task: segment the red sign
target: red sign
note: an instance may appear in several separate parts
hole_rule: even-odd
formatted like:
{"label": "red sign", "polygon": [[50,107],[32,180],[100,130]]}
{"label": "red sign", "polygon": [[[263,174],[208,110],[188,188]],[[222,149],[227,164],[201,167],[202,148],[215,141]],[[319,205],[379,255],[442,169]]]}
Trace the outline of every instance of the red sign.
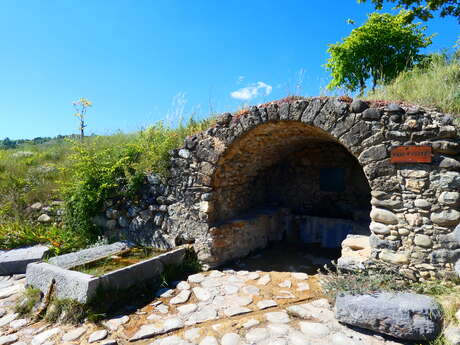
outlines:
{"label": "red sign", "polygon": [[432,163],[432,146],[398,146],[391,149],[391,163]]}

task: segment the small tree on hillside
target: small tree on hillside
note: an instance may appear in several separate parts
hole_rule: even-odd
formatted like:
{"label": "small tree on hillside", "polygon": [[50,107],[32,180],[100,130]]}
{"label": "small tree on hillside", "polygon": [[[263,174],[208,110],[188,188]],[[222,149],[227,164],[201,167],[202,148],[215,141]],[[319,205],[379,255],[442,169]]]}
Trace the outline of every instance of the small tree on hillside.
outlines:
{"label": "small tree on hillside", "polygon": [[364,92],[367,80],[371,79],[373,91],[379,82],[385,83],[394,79],[400,72],[417,64],[424,56],[419,54],[419,50],[430,45],[432,36],[427,37],[424,33],[426,27],[411,22],[410,13],[402,10],[398,15],[372,13],[368,17],[367,22],[352,31],[350,35],[337,44],[330,44],[327,52],[331,55],[324,67],[331,72],[332,80],[326,88],[331,89],[343,86],[351,91],[359,90],[360,94]]}
{"label": "small tree on hillside", "polygon": [[79,126],[80,132],[80,136],[82,140],[84,137],[84,128],[87,126],[85,120],[86,113],[88,108],[92,106],[92,102],[84,98],[80,98],[79,100],[75,101],[72,103],[76,111],[77,112],[73,114],[78,117],[80,122],[80,128]]}
{"label": "small tree on hillside", "polygon": [[[452,16],[456,17],[460,24],[460,0],[371,0],[377,10],[382,9],[384,1],[389,2],[395,3],[397,8],[401,8],[410,9],[412,15],[421,19],[425,21],[429,19],[433,18],[433,12],[440,10],[440,16],[443,17],[448,16]],[[358,0],[358,2],[362,3],[368,0]]]}

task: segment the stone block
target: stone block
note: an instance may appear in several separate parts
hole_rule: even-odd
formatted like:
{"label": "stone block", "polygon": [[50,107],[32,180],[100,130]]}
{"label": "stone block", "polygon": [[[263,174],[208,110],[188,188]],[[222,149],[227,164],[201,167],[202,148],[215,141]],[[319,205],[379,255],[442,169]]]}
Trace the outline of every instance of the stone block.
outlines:
{"label": "stone block", "polygon": [[398,219],[395,213],[391,212],[391,211],[379,208],[373,207],[371,211],[370,216],[373,221],[378,222],[385,224],[398,224]]}
{"label": "stone block", "polygon": [[26,268],[28,264],[34,262],[42,260],[45,255],[49,252],[49,248],[46,246],[39,245],[31,247],[15,249],[4,252],[0,254],[0,275],[22,274],[26,272]]}
{"label": "stone block", "polygon": [[81,303],[86,303],[94,297],[99,283],[98,278],[90,275],[75,271],[68,270],[60,267],[42,262],[44,263],[32,263],[27,266],[26,277],[27,285],[40,289],[43,293],[47,293],[52,283],[54,282],[54,290],[57,298],[63,299],[66,298],[75,300]]}
{"label": "stone block", "polygon": [[382,250],[379,255],[379,258],[384,261],[387,262],[394,264],[405,264],[409,263],[409,258],[407,254],[408,253],[396,253],[389,250]]}
{"label": "stone block", "polygon": [[336,302],[336,316],[339,321],[351,325],[367,329],[392,336],[396,338],[408,340],[425,341],[435,339],[441,331],[442,321],[442,311],[440,306],[433,298],[422,295],[410,293],[379,293],[370,295],[342,295],[337,297]]}
{"label": "stone block", "polygon": [[77,266],[109,256],[120,252],[129,248],[128,244],[121,242],[117,242],[112,244],[95,247],[87,249],[81,250],[77,252],[66,254],[55,257],[49,259],[49,263],[63,268],[69,268]]}
{"label": "stone block", "polygon": [[431,221],[436,224],[444,227],[448,227],[457,225],[460,221],[460,212],[457,211],[452,209],[448,209],[450,210],[444,210],[440,212],[434,213],[431,214]]}
{"label": "stone block", "polygon": [[107,290],[125,290],[135,285],[154,280],[159,278],[164,269],[165,264],[180,264],[185,256],[186,247],[179,247],[176,249],[152,258],[104,274],[98,277],[64,268],[48,263],[33,263],[28,265],[26,275],[27,284],[39,289],[46,294],[53,283],[56,297],[75,300],[81,303],[89,303],[96,295],[96,291],[100,288]]}

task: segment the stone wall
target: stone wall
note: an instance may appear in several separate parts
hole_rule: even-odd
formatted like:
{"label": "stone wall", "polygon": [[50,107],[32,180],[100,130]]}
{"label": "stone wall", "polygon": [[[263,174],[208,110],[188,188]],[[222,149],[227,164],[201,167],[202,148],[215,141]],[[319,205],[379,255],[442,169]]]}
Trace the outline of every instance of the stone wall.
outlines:
{"label": "stone wall", "polygon": [[[346,99],[321,97],[305,99],[287,99],[251,108],[236,115],[227,113],[218,117],[215,126],[186,139],[184,147],[173,151],[171,161],[171,175],[166,183],[164,197],[167,205],[162,226],[156,232],[171,246],[183,243],[193,243],[200,259],[209,266],[219,265],[228,258],[221,244],[230,243],[234,251],[244,253],[249,249],[247,242],[235,240],[237,232],[233,226],[228,230],[233,218],[258,205],[268,195],[256,183],[270,177],[275,179],[283,161],[300,154],[294,170],[302,170],[302,159],[308,160],[308,154],[301,154],[310,148],[330,146],[331,150],[348,154],[348,167],[356,166],[356,161],[361,166],[371,191],[370,233],[371,257],[382,262],[399,266],[401,271],[412,277],[425,279],[450,275],[455,272],[455,265],[460,259],[460,231],[453,232],[460,219],[458,190],[460,186],[459,138],[452,117],[430,109],[401,104],[353,102]],[[432,164],[390,164],[390,149],[398,145],[432,145],[434,154]],[[357,205],[353,209],[363,207],[367,185],[360,177],[354,185],[362,185],[344,200],[353,199]],[[320,153],[311,164],[317,164],[323,158],[334,164],[340,160],[330,159]],[[281,202],[282,206],[303,198],[299,195]],[[284,185],[283,190],[290,194],[297,188]],[[250,235],[241,230],[239,239]],[[297,183],[295,178],[284,183]],[[308,196],[315,195],[314,186]],[[301,207],[315,207],[307,203]]]}

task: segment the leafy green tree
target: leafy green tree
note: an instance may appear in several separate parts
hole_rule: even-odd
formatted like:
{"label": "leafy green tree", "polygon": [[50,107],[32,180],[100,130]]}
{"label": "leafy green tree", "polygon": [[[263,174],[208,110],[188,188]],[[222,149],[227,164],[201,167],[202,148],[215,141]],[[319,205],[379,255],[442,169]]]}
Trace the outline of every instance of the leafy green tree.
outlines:
{"label": "leafy green tree", "polygon": [[378,83],[386,83],[392,80],[402,71],[412,67],[423,59],[424,55],[419,54],[419,50],[430,45],[432,36],[426,36],[423,32],[427,29],[419,23],[412,23],[410,19],[410,12],[402,10],[398,15],[373,13],[368,16],[368,20],[361,26],[354,29],[349,36],[334,44],[330,44],[327,52],[331,55],[325,66],[331,73],[332,79],[326,88],[331,89],[343,87],[352,91],[358,91],[362,94],[367,86],[366,82],[371,78],[373,91]]}
{"label": "leafy green tree", "polygon": [[[440,10],[440,17],[451,16],[457,17],[460,24],[460,0],[391,0],[370,0],[375,6],[375,8],[379,10],[382,9],[384,1],[389,2],[395,3],[397,8],[401,8],[410,9],[412,16],[417,17],[425,21],[429,19],[433,18],[433,12]],[[359,4],[368,1],[366,0],[358,0]]]}

